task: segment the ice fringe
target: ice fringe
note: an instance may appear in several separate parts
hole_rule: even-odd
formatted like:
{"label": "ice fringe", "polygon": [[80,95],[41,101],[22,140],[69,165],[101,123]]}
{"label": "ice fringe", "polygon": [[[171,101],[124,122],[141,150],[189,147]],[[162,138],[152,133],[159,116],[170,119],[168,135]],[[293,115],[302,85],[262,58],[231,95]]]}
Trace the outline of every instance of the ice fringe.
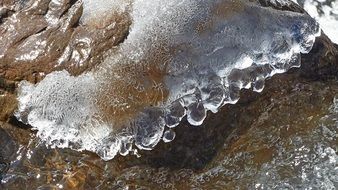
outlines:
{"label": "ice fringe", "polygon": [[[259,2],[240,0],[235,1],[229,0],[206,1],[202,0],[136,0],[131,2],[129,10],[133,21],[129,35],[119,48],[94,70],[76,77],[70,75],[65,71],[53,72],[36,85],[21,81],[18,94],[19,106],[16,116],[21,120],[31,125],[38,131],[37,135],[50,146],[93,151],[103,159],[110,160],[118,153],[124,155],[136,151],[135,144],[138,149],[150,150],[162,139],[166,142],[172,141],[176,134],[170,128],[176,127],[185,115],[191,124],[197,126],[202,124],[208,111],[217,112],[221,105],[238,102],[240,89],[245,88],[260,92],[263,88],[265,79],[277,73],[282,73],[293,67],[300,67],[300,53],[309,53],[319,30],[317,23],[308,15],[259,6]],[[96,6],[94,10],[101,9],[98,13],[105,13],[106,7],[119,9],[118,5],[106,2],[108,6]],[[93,9],[85,7],[91,4],[84,0],[84,15],[88,17]],[[84,25],[87,19],[83,19]],[[116,121],[123,117],[122,121]]]}

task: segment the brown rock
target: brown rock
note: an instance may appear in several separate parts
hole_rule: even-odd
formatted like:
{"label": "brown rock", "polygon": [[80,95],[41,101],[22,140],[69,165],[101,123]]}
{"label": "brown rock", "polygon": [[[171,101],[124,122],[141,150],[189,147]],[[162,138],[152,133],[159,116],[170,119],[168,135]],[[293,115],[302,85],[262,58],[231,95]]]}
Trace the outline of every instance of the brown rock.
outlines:
{"label": "brown rock", "polygon": [[0,108],[1,106],[0,113],[0,121],[5,121],[12,115],[14,111],[17,107],[17,103],[16,96],[12,94],[8,93],[4,93],[6,94],[0,95]]}
{"label": "brown rock", "polygon": [[[9,5],[2,7],[2,15],[7,15],[4,19],[0,26],[0,79],[13,81],[28,80],[32,82],[37,82],[42,79],[45,75],[55,70],[59,70],[66,69],[73,74],[80,74],[85,71],[90,69],[100,62],[105,52],[115,46],[122,42],[128,33],[130,22],[129,16],[123,13],[119,14],[113,12],[109,18],[109,22],[101,23],[97,21],[98,26],[94,23],[90,25],[81,25],[80,18],[82,14],[82,1],[63,0],[60,4],[55,4],[49,0],[40,0],[33,3],[26,3],[23,8],[8,16],[8,10]],[[12,7],[20,4],[20,2],[14,2]],[[113,26],[106,23],[117,23]]]}

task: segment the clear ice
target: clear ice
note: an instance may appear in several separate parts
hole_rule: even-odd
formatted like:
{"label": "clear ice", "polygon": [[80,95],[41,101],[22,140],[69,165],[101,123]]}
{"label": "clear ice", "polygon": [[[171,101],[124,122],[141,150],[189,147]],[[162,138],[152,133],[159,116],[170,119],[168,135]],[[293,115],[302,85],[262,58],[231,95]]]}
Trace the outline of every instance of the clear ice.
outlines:
{"label": "clear ice", "polygon": [[[176,127],[185,115],[191,124],[197,126],[203,123],[208,111],[217,112],[221,105],[238,102],[240,89],[245,88],[260,92],[264,87],[264,80],[277,73],[282,73],[293,67],[300,67],[300,53],[308,53],[320,31],[317,23],[309,15],[286,11],[276,10],[270,7],[262,7],[257,1],[235,0],[217,0],[213,1],[197,0],[172,0],[168,1],[156,0],[137,0],[119,4],[112,0],[98,1],[84,0],[83,24],[94,18],[108,14],[110,9],[116,9],[116,12],[127,12],[133,20],[127,39],[115,49],[108,53],[107,58],[93,70],[79,76],[71,76],[65,71],[53,72],[40,82],[34,85],[27,82],[21,82],[18,94],[19,106],[16,116],[22,121],[29,124],[38,131],[37,135],[51,147],[67,147],[77,150],[87,150],[97,153],[102,159],[109,160],[117,154],[125,155],[138,149],[150,150],[162,139],[167,143],[176,137],[171,128]],[[271,3],[288,5],[289,1],[271,0]]]}

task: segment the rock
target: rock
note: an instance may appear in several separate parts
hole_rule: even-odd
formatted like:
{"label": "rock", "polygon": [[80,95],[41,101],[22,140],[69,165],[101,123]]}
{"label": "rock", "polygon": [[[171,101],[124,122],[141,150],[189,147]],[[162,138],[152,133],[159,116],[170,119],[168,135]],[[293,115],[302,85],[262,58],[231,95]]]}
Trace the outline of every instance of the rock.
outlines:
{"label": "rock", "polygon": [[[18,149],[18,145],[12,137],[2,128],[1,127],[0,130],[0,140],[1,144],[0,157],[0,182],[5,174],[8,170],[10,166],[10,162],[13,160],[15,160],[16,152]],[[2,127],[2,123],[0,123],[0,126]]]}
{"label": "rock", "polygon": [[0,122],[0,140],[1,144],[0,155],[0,176],[5,173],[5,170],[8,170],[10,163],[14,163],[14,162],[20,154],[20,149],[24,147],[28,146],[31,139],[31,132],[28,130],[20,128],[19,127],[18,125],[14,126],[8,123],[6,123]]}
{"label": "rock", "polygon": [[18,146],[17,144],[11,136],[2,128],[0,128],[0,130],[1,136],[0,134],[1,139],[0,139],[3,143],[1,144],[2,146],[0,154],[3,161],[4,160],[9,161],[14,159],[16,159],[12,156],[15,155],[17,148],[18,150]]}
{"label": "rock", "polygon": [[16,96],[12,94],[8,93],[6,93],[1,95],[0,96],[0,108],[1,106],[0,115],[0,121],[7,121],[10,116],[12,116],[14,111],[17,107],[17,103]]}
{"label": "rock", "polygon": [[[248,88],[253,84],[257,92],[263,89],[263,79],[276,73],[285,71],[292,67],[300,65],[300,52],[309,53],[315,39],[319,32],[319,28],[315,21],[308,15],[262,7],[256,2],[222,0],[218,2],[188,1],[181,3],[135,1],[129,12],[133,21],[128,38],[121,46],[92,71],[74,78],[65,71],[53,72],[35,86],[26,82],[21,82],[18,94],[20,103],[16,116],[22,121],[39,129],[39,137],[52,146],[69,148],[69,144],[77,144],[73,148],[89,150],[98,154],[105,160],[112,159],[120,150],[123,155],[129,152],[127,147],[131,142],[141,149],[152,149],[161,139],[165,125],[162,117],[172,117],[171,123],[180,121],[167,108],[177,101],[182,101],[187,110],[188,121],[193,125],[200,125],[206,117],[206,110],[216,111],[223,103],[237,102],[239,89]],[[90,12],[84,5],[84,23],[92,24],[88,17],[95,17],[96,12]],[[95,5],[95,0],[92,6],[101,8],[114,1],[107,1],[102,5]],[[284,2],[280,8],[287,7],[288,3]],[[279,3],[270,2],[279,7]],[[87,139],[86,143],[81,139]]]}
{"label": "rock", "polygon": [[[338,63],[337,50],[324,34],[322,37],[318,38],[314,48],[309,54],[302,56],[302,67],[298,69],[292,69],[286,74],[274,76],[266,82],[266,86],[263,92],[259,94],[251,91],[242,91],[240,101],[234,105],[227,105],[219,112],[215,114],[209,114],[203,125],[199,128],[194,127],[185,122],[174,129],[177,135],[174,141],[168,144],[163,142],[150,152],[141,152],[141,158],[121,157],[117,159],[119,163],[124,163],[122,168],[126,168],[115,181],[115,185],[122,184],[122,186],[151,188],[159,185],[163,188],[175,188],[180,189],[189,188],[216,189],[255,188],[255,185],[262,185],[266,187],[273,187],[286,188],[288,184],[291,186],[324,188],[323,179],[312,176],[317,173],[328,177],[337,175],[337,171],[333,169],[337,164],[337,129],[334,119],[326,119],[332,117],[337,117],[336,113],[332,111],[338,91],[338,85],[336,72]],[[337,179],[333,177],[328,179],[329,184],[326,188],[338,187]],[[310,157],[312,161],[297,159],[299,155]],[[299,181],[302,171],[307,181]],[[325,148],[328,156],[319,158]],[[282,172],[290,172],[286,178],[280,176]],[[299,148],[306,147],[306,152]],[[265,172],[270,173],[264,178]],[[319,165],[321,169],[315,170]],[[324,149],[317,149],[319,147],[324,147]],[[332,160],[330,165],[328,159]]]}
{"label": "rock", "polygon": [[15,107],[15,102],[13,98],[16,83],[22,80],[26,80],[35,83],[43,79],[45,75],[53,71],[65,69],[74,75],[80,74],[93,68],[96,64],[101,62],[105,52],[110,51],[125,39],[128,33],[130,22],[129,16],[125,13],[118,13],[112,12],[108,21],[104,22],[99,21],[84,25],[80,20],[82,12],[82,5],[81,1],[62,0],[58,3],[48,0],[41,0],[37,1],[5,1],[0,3],[0,71],[0,106],[5,107],[0,112],[0,121],[6,121],[13,111],[13,107],[9,108],[7,104],[11,104]]}
{"label": "rock", "polygon": [[[18,127],[19,123],[11,120],[13,125],[6,123],[0,123],[0,141],[1,145],[0,174],[6,182],[2,187],[6,189],[20,189],[28,186],[33,189],[42,188],[60,188],[60,184],[66,189],[93,189],[144,188],[190,189],[195,188],[210,189],[259,188],[263,181],[267,187],[278,187],[286,190],[286,184],[313,185],[311,181],[321,182],[320,178],[311,178],[305,176],[305,183],[298,178],[304,174],[316,175],[313,168],[317,167],[326,180],[327,185],[337,186],[336,171],[326,160],[331,157],[334,167],[337,152],[332,151],[329,147],[337,147],[337,133],[333,119],[337,119],[331,108],[338,91],[337,73],[338,69],[338,47],[332,44],[326,36],[318,37],[311,53],[302,56],[302,66],[291,70],[287,73],[275,76],[268,80],[262,93],[258,93],[246,90],[241,91],[241,99],[237,104],[224,106],[218,113],[208,115],[203,125],[199,127],[191,126],[186,120],[175,128],[176,138],[171,143],[161,143],[151,151],[140,151],[140,159],[133,155],[125,157],[120,156],[109,162],[105,162],[93,154],[86,152],[78,152],[66,149],[48,149],[35,138],[34,132]],[[12,45],[7,47],[0,62],[0,120],[4,121],[8,120],[16,106],[15,95],[15,82],[24,79],[36,82],[44,78],[37,73],[46,73],[68,67],[73,74],[78,74],[92,68],[95,60],[100,59],[101,53],[122,41],[127,33],[127,27],[121,31],[91,33],[89,28],[77,24],[79,6],[66,1],[59,7],[48,3],[50,14],[60,18],[57,23],[66,27],[66,33],[50,26],[45,28],[47,21],[38,14],[46,14],[46,9],[36,10],[28,3],[18,6],[19,1],[4,1],[7,10],[0,13],[1,22],[6,23],[14,13],[22,14],[26,11],[38,11],[35,21],[28,19],[30,23],[39,22],[32,28],[27,28],[28,36],[17,34],[10,38]],[[54,54],[47,52],[48,48],[41,48],[41,57],[33,60],[12,62],[18,54],[18,47],[24,51],[24,42],[31,38],[34,43],[41,38],[47,41]],[[58,54],[57,49],[72,49],[72,52],[80,52],[87,48],[86,43],[79,45],[76,40],[92,36],[91,54],[83,60],[84,65],[77,67],[80,61],[70,56],[64,64],[55,68],[56,62],[67,51]],[[62,18],[74,18],[67,21],[62,20],[56,10],[62,10],[70,14]],[[112,17],[122,25],[130,24],[127,18]],[[110,43],[114,35],[120,35],[119,40]],[[46,1],[37,1],[41,7],[47,6]],[[302,155],[314,157],[307,161]],[[44,60],[52,60],[46,66]],[[322,142],[323,150],[317,150]],[[319,153],[327,154],[321,159]],[[41,27],[45,29],[35,33]],[[16,164],[8,166],[10,161]],[[66,44],[60,41],[65,38]],[[296,165],[297,160],[301,165]],[[19,38],[25,38],[22,42]],[[19,173],[23,175],[12,175]]]}
{"label": "rock", "polygon": [[[313,148],[311,142],[317,142],[317,137],[323,142],[331,142],[333,147],[335,141],[322,141],[326,136],[319,132],[311,135],[312,131],[320,131],[323,124],[332,132],[332,124],[322,119],[327,117],[334,98],[338,92],[338,84],[327,67],[333,68],[336,63],[319,61],[318,64],[322,64],[322,74],[327,77],[311,77],[318,71],[306,66],[312,62],[303,62],[303,66],[299,69],[292,69],[288,73],[275,76],[268,80],[263,93],[256,93],[248,90],[242,91],[240,101],[234,105],[227,105],[219,112],[215,114],[209,114],[205,123],[200,127],[190,126],[187,121],[175,128],[177,136],[171,143],[160,143],[154,150],[140,152],[141,158],[130,155],[126,157],[120,156],[109,162],[105,162],[91,153],[81,153],[65,149],[46,149],[43,145],[39,145],[35,142],[28,144],[30,137],[26,138],[25,142],[15,140],[26,147],[22,158],[17,166],[11,166],[11,170],[29,172],[31,177],[25,179],[18,177],[7,182],[5,187],[20,187],[28,183],[33,187],[54,187],[58,184],[62,184],[66,188],[76,188],[80,189],[97,188],[103,189],[122,188],[128,186],[132,188],[142,187],[147,188],[166,188],[187,189],[196,187],[208,189],[217,188],[234,188],[239,187],[246,188],[253,187],[255,179],[259,182],[261,173],[268,167],[267,172],[274,172],[273,165],[275,159],[280,159],[281,150],[289,151],[308,146]],[[306,56],[306,60],[326,60],[323,58],[319,59],[315,48],[312,53]],[[6,125],[5,129],[13,134],[19,134],[19,129],[12,126]],[[337,52],[332,46],[325,46],[324,52]],[[327,41],[326,36],[321,36],[315,46]],[[36,169],[43,168],[48,172],[30,171],[31,166]],[[293,162],[298,153],[289,152],[290,157]],[[49,171],[65,171],[53,176]],[[312,162],[316,164],[324,162],[326,158]],[[293,144],[288,144],[288,139],[295,139]],[[280,165],[280,169],[287,170],[286,165]],[[304,166],[316,167],[300,161]],[[24,139],[25,135],[20,136],[15,139]],[[274,183],[282,179],[269,180]],[[328,168],[324,164],[321,168]],[[289,171],[299,172],[295,169]],[[316,156],[317,152],[310,155]],[[278,163],[284,163],[283,159]],[[272,176],[276,176],[276,172]]]}
{"label": "rock", "polygon": [[[80,20],[82,12],[82,5],[81,1],[62,0],[58,4],[53,1],[47,0],[40,0],[35,2],[31,1],[24,3],[20,1],[15,1],[10,4],[5,3],[2,8],[2,16],[2,22],[0,26],[0,43],[4,45],[0,45],[0,80],[13,81],[27,80],[33,82],[37,82],[42,79],[45,75],[55,70],[60,70],[65,69],[75,75],[79,74],[92,68],[95,64],[99,63],[106,51],[117,45],[124,40],[128,33],[130,22],[128,15],[123,13],[112,13],[109,23],[115,23],[113,26],[97,21],[98,25],[83,25]],[[9,15],[7,9],[13,9],[13,13]],[[13,7],[21,7],[16,9]]]}
{"label": "rock", "polygon": [[337,62],[338,64],[338,50],[337,45],[332,43],[328,37],[323,33],[321,37],[317,39],[310,53],[302,56],[302,63],[302,67],[299,71],[302,78],[303,77],[315,80],[336,79],[338,75]]}
{"label": "rock", "polygon": [[[241,135],[236,133],[242,130],[250,129],[256,119],[270,106],[269,101],[279,98],[283,100],[283,97],[292,103],[291,95],[297,87],[306,89],[300,89],[300,99],[303,99],[304,106],[322,102],[320,98],[325,97],[327,107],[331,104],[336,93],[335,82],[328,82],[337,78],[338,66],[338,50],[324,34],[317,39],[313,49],[310,53],[302,56],[302,66],[298,69],[292,69],[286,74],[278,75],[273,77],[266,82],[266,87],[262,93],[257,93],[247,90],[242,91],[240,101],[234,105],[227,105],[222,108],[220,112],[213,114],[209,113],[204,123],[198,128],[192,126],[186,121],[180,124],[175,130],[177,135],[174,141],[168,144],[162,143],[153,150],[149,152],[141,152],[142,157],[137,159],[136,163],[146,163],[156,167],[189,168],[196,169],[200,169],[206,166],[214,157],[219,152],[219,148],[223,146],[228,136]],[[334,85],[330,92],[326,92],[323,94],[317,94],[318,89],[324,88],[326,82]],[[313,91],[308,95],[306,90]],[[316,105],[319,110],[321,105]],[[122,157],[121,162],[126,158]],[[310,82],[310,86],[305,84]],[[267,118],[269,120],[274,118]]]}

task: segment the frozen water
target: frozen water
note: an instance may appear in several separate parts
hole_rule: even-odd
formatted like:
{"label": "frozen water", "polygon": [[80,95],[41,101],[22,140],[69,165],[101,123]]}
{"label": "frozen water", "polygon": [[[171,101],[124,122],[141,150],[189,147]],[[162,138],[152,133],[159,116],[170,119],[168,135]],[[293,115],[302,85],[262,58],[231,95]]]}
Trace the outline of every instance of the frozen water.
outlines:
{"label": "frozen water", "polygon": [[167,143],[168,142],[169,142],[173,141],[176,135],[174,131],[170,129],[166,131],[165,131],[163,135],[163,141]]}
{"label": "frozen water", "polygon": [[[69,147],[79,150],[89,150],[95,152],[104,159],[111,159],[118,153],[125,155],[134,150],[133,144],[140,149],[150,150],[161,140],[166,127],[172,128],[177,126],[183,117],[187,114],[187,120],[193,125],[201,125],[208,111],[216,112],[225,103],[236,103],[239,98],[239,90],[245,88],[260,91],[264,88],[264,79],[300,65],[300,54],[309,52],[319,31],[315,20],[304,14],[276,10],[269,7],[262,7],[258,2],[241,0],[236,1],[228,0],[207,1],[199,0],[173,0],[169,1],[155,0],[139,0],[123,3],[116,1],[90,1],[84,0],[83,24],[89,23],[106,16],[107,11],[111,10],[115,14],[128,12],[132,19],[130,32],[126,40],[92,71],[76,77],[70,76],[66,71],[54,72],[36,85],[21,82],[19,93],[19,109],[15,116],[33,126],[38,132],[38,136],[48,144],[55,147]],[[170,141],[173,134],[165,132],[164,141]],[[287,5],[288,1],[271,1],[275,3]]]}
{"label": "frozen water", "polygon": [[335,43],[338,44],[338,1],[336,0],[297,0],[299,1],[293,0],[297,2],[302,5],[307,12],[314,18],[318,21],[325,34]]}

